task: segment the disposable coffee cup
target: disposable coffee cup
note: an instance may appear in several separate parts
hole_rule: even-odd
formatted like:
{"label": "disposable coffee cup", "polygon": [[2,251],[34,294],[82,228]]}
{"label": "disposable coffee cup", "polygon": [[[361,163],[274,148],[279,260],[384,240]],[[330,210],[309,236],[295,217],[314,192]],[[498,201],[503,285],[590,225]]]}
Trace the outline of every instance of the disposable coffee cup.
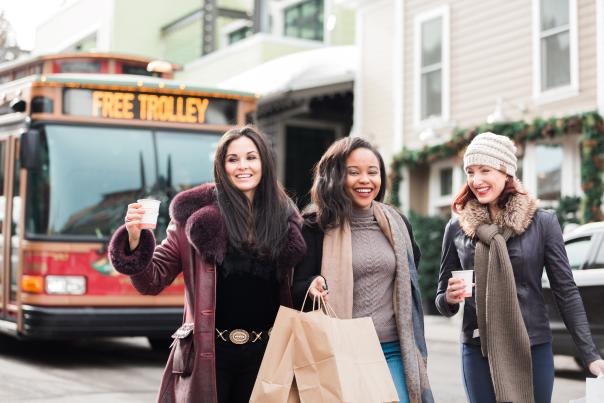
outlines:
{"label": "disposable coffee cup", "polygon": [[474,271],[472,270],[458,270],[456,271],[452,271],[452,274],[453,278],[459,278],[463,279],[465,283],[465,287],[463,296],[467,298],[467,297],[471,297],[473,292],[472,289],[473,277]]}
{"label": "disposable coffee cup", "polygon": [[161,203],[159,200],[151,199],[140,199],[136,201],[141,205],[145,212],[141,220],[140,229],[155,229],[159,212],[159,207]]}

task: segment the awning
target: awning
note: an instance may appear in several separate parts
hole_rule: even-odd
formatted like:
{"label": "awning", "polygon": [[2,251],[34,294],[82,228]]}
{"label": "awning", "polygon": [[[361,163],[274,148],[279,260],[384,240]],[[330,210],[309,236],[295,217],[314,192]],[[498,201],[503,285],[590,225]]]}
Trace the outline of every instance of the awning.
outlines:
{"label": "awning", "polygon": [[355,46],[332,46],[294,53],[264,63],[218,84],[218,88],[231,89],[255,93],[265,99],[277,97],[283,94],[316,88],[336,87],[341,84],[354,82],[357,60],[357,51]]}

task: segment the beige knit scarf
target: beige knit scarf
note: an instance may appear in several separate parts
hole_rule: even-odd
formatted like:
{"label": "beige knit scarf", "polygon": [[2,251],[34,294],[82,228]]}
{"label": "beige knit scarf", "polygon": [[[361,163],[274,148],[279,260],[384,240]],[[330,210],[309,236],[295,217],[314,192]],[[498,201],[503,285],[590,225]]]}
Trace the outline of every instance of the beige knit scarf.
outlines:
{"label": "beige knit scarf", "polygon": [[[397,260],[394,302],[397,327],[408,392],[410,403],[422,403],[422,391],[430,388],[428,380],[426,366],[415,343],[413,327],[411,285],[409,265],[409,256],[412,252],[410,237],[405,224],[399,214],[390,206],[381,203],[373,202],[373,212],[378,225],[393,247]],[[324,237],[321,273],[328,281],[330,292],[330,303],[339,318],[352,318],[354,282],[352,264],[352,242],[350,225],[345,223],[341,226],[326,231]]]}
{"label": "beige knit scarf", "polygon": [[506,243],[509,238],[523,233],[531,223],[537,207],[536,201],[527,195],[517,194],[509,200],[504,210],[491,220],[487,206],[483,206],[475,200],[470,201],[460,213],[460,224],[465,234],[478,240],[475,253],[476,295],[476,308],[482,353],[488,360],[497,402],[534,403],[530,342],[517,299],[515,281]]}

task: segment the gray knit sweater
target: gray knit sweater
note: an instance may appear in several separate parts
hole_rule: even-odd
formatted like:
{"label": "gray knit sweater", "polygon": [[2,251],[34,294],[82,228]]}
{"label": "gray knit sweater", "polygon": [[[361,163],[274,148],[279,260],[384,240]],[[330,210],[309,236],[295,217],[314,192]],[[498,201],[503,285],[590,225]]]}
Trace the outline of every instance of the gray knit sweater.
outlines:
{"label": "gray knit sweater", "polygon": [[396,265],[395,255],[392,247],[375,220],[372,209],[366,210],[354,210],[351,219],[352,263],[354,280],[353,301],[353,317],[363,317],[370,316],[373,320],[379,340],[383,343],[398,340],[397,329],[393,307],[393,293]]}

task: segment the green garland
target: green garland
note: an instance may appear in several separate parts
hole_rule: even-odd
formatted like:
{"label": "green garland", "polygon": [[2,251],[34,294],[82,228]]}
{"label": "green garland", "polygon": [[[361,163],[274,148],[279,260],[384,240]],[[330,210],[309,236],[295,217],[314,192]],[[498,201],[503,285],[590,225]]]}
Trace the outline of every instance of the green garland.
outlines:
{"label": "green garland", "polygon": [[559,118],[551,118],[546,120],[538,118],[529,123],[522,121],[491,124],[486,124],[467,130],[455,129],[450,139],[444,143],[415,150],[405,148],[393,158],[390,175],[391,190],[390,195],[390,203],[400,207],[400,201],[398,196],[401,179],[401,167],[406,166],[411,168],[430,163],[446,158],[461,155],[469,143],[477,134],[488,131],[507,136],[520,145],[530,142],[557,138],[570,133],[582,133],[580,142],[581,146],[581,182],[584,195],[581,203],[582,221],[587,222],[603,220],[604,216],[601,209],[601,201],[604,194],[604,185],[602,178],[604,171],[604,123],[601,116],[596,112],[590,112]]}

